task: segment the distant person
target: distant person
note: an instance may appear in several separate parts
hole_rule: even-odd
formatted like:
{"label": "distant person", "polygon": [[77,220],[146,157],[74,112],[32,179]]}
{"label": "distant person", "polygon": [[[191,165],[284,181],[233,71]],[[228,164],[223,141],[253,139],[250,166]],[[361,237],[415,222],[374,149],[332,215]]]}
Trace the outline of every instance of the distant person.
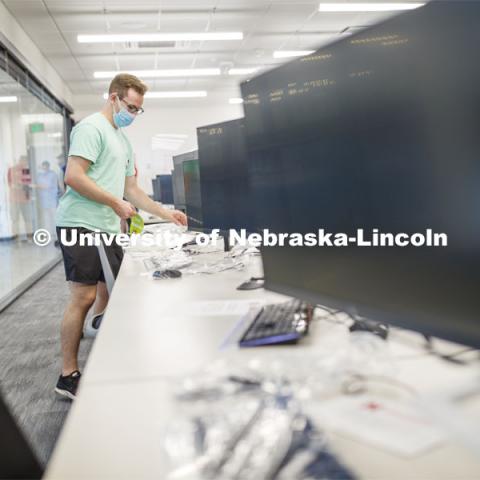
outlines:
{"label": "distant person", "polygon": [[[135,213],[134,206],[180,225],[187,225],[186,215],[176,210],[170,210],[155,202],[138,186],[134,173],[134,160],[132,146],[123,132],[143,111],[142,105],[147,87],[139,78],[128,74],[119,74],[111,82],[107,100],[102,110],[87,117],[73,128],[65,179],[67,190],[60,200],[57,212],[57,230],[59,238],[64,229],[68,239],[74,230],[79,233],[97,230],[111,234],[120,234],[120,220],[132,217]],[[108,295],[97,248],[77,245],[67,246],[60,243],[64,259],[66,278],[70,285],[70,297],[64,316],[61,331],[63,366],[55,391],[71,399],[75,397],[81,374],[78,369],[77,356],[85,318],[91,306],[95,303],[94,314],[99,314],[105,310],[108,300]],[[123,249],[114,243],[105,248],[114,276],[118,274],[123,256]]]}
{"label": "distant person", "polygon": [[41,208],[42,227],[49,231],[52,236],[55,235],[56,228],[55,219],[56,211],[60,189],[59,179],[56,173],[50,169],[50,164],[48,161],[44,161],[41,166],[41,170],[38,174],[37,182],[39,203]]}
{"label": "distant person", "polygon": [[8,169],[7,178],[9,189],[9,194],[12,224],[12,234],[14,237],[21,234],[20,221],[20,216],[24,224],[24,235],[21,240],[27,240],[28,236],[33,234],[33,228],[32,221],[33,217],[32,198],[32,180],[28,161],[26,156],[20,156],[18,163]]}
{"label": "distant person", "polygon": [[62,153],[58,155],[57,156],[57,163],[59,174],[59,184],[61,188],[61,193],[64,193],[65,189],[65,185],[64,180],[66,169],[66,160],[65,155],[66,154]]}

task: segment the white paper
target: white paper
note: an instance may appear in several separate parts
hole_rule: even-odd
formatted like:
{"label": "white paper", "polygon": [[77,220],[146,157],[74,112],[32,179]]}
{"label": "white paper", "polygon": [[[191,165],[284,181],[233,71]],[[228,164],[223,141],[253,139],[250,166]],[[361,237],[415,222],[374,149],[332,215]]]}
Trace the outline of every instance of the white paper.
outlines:
{"label": "white paper", "polygon": [[321,403],[320,416],[322,423],[333,431],[350,436],[361,441],[402,456],[412,456],[420,454],[442,443],[446,438],[446,433],[431,422],[426,414],[411,401],[393,401],[379,397],[363,395],[359,397],[355,396],[340,398]]}

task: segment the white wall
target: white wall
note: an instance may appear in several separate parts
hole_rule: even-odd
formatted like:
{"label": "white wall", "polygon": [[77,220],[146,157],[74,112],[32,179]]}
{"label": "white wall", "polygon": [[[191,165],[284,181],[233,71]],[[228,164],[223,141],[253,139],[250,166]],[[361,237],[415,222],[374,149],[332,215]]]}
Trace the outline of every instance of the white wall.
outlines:
{"label": "white wall", "polygon": [[0,0],[0,36],[7,45],[45,85],[53,94],[70,105],[72,105],[72,94],[67,85],[33,42],[6,8]]}
{"label": "white wall", "polygon": [[[136,159],[139,172],[139,183],[148,193],[152,193],[151,179],[158,174],[169,174],[173,168],[172,156],[187,152],[197,148],[196,127],[243,117],[243,105],[231,105],[226,101],[218,101],[212,102],[207,99],[193,99],[188,102],[173,100],[152,100],[145,101],[145,113],[137,118],[131,126],[124,130],[130,140],[136,155]],[[175,151],[168,151],[152,150],[152,137],[157,134],[171,134],[188,135],[184,143]],[[80,120],[91,113],[99,110],[102,106],[102,100],[91,104],[89,109],[75,111],[75,119]]]}

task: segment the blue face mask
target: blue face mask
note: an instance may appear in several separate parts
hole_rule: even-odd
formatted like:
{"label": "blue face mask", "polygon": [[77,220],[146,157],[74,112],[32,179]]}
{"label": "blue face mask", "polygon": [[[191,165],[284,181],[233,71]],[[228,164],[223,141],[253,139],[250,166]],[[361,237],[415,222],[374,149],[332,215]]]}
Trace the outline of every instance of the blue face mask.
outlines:
{"label": "blue face mask", "polygon": [[115,125],[119,128],[127,127],[128,126],[132,123],[135,118],[135,115],[131,113],[125,108],[121,108],[118,112],[114,112],[113,115],[113,121]]}

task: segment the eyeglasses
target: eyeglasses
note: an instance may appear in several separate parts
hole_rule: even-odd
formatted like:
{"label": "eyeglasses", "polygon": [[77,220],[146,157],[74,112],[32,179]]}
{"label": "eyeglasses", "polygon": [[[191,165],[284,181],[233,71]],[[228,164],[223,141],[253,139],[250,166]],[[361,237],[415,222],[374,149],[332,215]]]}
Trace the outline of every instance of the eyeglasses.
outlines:
{"label": "eyeglasses", "polygon": [[139,108],[132,104],[128,104],[123,98],[118,97],[120,101],[124,103],[128,111],[132,114],[139,115],[144,113],[144,109],[141,107]]}

